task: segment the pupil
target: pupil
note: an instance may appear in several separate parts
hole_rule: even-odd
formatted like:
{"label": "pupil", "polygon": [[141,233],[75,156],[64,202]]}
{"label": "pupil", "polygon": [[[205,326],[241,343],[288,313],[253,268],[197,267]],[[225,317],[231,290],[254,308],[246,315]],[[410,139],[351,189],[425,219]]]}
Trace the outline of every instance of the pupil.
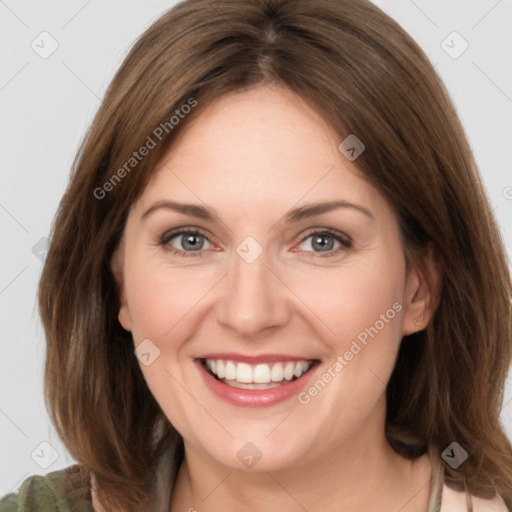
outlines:
{"label": "pupil", "polygon": [[189,249],[193,249],[202,248],[203,243],[201,241],[197,241],[198,239],[198,235],[192,234],[186,236],[183,240],[184,240],[183,246],[186,250],[187,248],[187,244],[189,245]]}
{"label": "pupil", "polygon": [[[324,235],[320,235],[316,237],[315,236],[313,243],[313,247],[317,242],[319,245],[319,247],[321,251],[329,250],[333,248],[333,241],[331,237]],[[327,243],[324,243],[327,238]]]}

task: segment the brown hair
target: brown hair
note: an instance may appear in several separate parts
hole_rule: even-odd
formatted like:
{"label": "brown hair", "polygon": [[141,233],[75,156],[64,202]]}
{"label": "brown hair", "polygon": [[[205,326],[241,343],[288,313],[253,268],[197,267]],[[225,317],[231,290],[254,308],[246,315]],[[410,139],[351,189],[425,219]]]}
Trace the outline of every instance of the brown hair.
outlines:
{"label": "brown hair", "polygon": [[[174,7],[155,22],[134,45],[113,80],[75,161],[71,181],[58,210],[39,290],[39,304],[47,339],[45,395],[48,410],[63,442],[82,467],[85,476],[95,474],[105,505],[140,511],[151,487],[156,458],[164,443],[182,443],[147,387],[134,352],[133,339],[117,322],[118,296],[109,261],[119,241],[131,205],[143,191],[158,160],[180,132],[209,102],[228,92],[267,83],[279,84],[299,94],[323,116],[343,141],[352,132],[367,146],[355,163],[396,209],[408,253],[418,254],[428,245],[434,247],[443,284],[435,315],[426,329],[403,339],[396,365],[387,389],[387,432],[390,443],[404,456],[416,457],[432,446],[438,454],[455,440],[471,455],[457,470],[445,465],[446,484],[488,498],[499,492],[508,506],[512,508],[512,448],[499,422],[504,384],[511,359],[511,283],[503,246],[466,138],[445,88],[421,49],[396,22],[366,0],[188,0]],[[143,158],[130,162],[134,152],[147,143],[150,136],[157,145]],[[176,124],[168,121],[183,105],[198,105]],[[419,440],[411,446],[404,442],[406,436]]]}

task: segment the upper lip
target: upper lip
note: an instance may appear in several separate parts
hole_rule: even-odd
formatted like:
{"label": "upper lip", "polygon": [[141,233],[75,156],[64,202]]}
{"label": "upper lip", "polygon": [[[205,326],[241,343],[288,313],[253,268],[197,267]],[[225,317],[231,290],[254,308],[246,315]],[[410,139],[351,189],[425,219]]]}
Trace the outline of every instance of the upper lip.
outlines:
{"label": "upper lip", "polygon": [[254,365],[262,363],[268,363],[286,361],[316,361],[319,359],[302,356],[296,356],[285,354],[270,354],[248,355],[233,353],[207,353],[196,358],[199,359],[216,359],[236,361]]}

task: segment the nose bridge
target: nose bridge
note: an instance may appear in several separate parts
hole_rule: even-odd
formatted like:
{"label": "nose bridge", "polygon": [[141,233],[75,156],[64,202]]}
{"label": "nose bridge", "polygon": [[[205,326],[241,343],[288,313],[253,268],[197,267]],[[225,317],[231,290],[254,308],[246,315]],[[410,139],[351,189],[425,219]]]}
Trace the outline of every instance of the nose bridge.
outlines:
{"label": "nose bridge", "polygon": [[237,331],[243,336],[253,336],[264,330],[281,325],[287,322],[290,310],[290,306],[284,285],[280,282],[269,268],[269,262],[265,251],[256,251],[250,240],[245,245],[242,241],[233,257],[233,267],[226,277],[225,290],[220,301],[218,311],[218,319],[220,323]]}

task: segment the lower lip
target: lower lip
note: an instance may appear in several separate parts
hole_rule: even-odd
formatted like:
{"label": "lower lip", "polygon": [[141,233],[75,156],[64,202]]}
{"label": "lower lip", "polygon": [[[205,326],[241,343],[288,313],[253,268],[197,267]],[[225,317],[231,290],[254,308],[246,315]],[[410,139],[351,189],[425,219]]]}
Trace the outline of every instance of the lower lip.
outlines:
{"label": "lower lip", "polygon": [[194,360],[205,383],[212,392],[218,397],[232,405],[244,407],[260,408],[273,406],[299,394],[304,388],[316,369],[317,363],[312,366],[309,371],[299,378],[285,384],[273,388],[256,390],[235,388],[221,382],[207,372],[200,360]]}

